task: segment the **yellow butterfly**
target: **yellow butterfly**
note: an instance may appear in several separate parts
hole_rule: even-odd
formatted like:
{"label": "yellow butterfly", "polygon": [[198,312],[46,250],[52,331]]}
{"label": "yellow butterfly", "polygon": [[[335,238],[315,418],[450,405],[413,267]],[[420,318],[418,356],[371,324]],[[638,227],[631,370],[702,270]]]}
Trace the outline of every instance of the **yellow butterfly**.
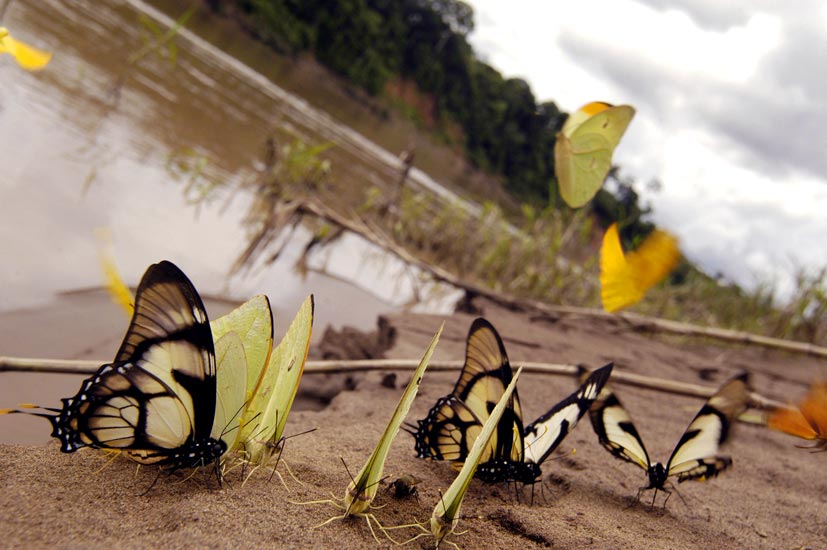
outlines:
{"label": "yellow butterfly", "polygon": [[22,68],[31,71],[39,70],[45,67],[51,59],[52,53],[37,49],[13,38],[9,33],[8,29],[4,27],[0,27],[0,54],[7,53],[13,57]]}
{"label": "yellow butterfly", "polygon": [[556,177],[562,198],[571,208],[578,208],[590,201],[601,187],[610,169],[614,150],[620,141],[635,113],[634,107],[626,105],[615,106],[601,102],[593,102],[585,105],[575,112],[571,114],[556,137],[554,152]]}
{"label": "yellow butterfly", "polygon": [[385,462],[392,443],[408,413],[444,327],[444,322],[437,331],[399,401],[376,447],[360,471],[348,484],[342,501],[328,499],[306,502],[300,504],[315,504],[326,503],[331,504],[343,510],[342,515],[334,516],[316,527],[321,527],[333,521],[353,516],[360,516],[364,517],[375,539],[379,542],[371,524],[372,519],[387,536],[386,530],[369,511],[371,505],[377,493],[382,476]]}
{"label": "yellow butterfly", "polygon": [[605,231],[600,254],[600,268],[601,298],[604,309],[609,312],[614,312],[637,303],[643,298],[647,290],[665,278],[677,265],[680,255],[676,239],[667,232],[655,229],[636,250],[624,255],[620,242],[616,222]]}
{"label": "yellow butterfly", "polygon": [[[259,377],[248,366],[248,387],[251,397],[244,415],[238,447],[244,451],[245,459],[254,465],[264,464],[277,452],[284,430],[304,369],[309,349],[314,317],[314,298],[311,294],[302,304],[279,345],[272,349],[265,367]],[[249,385],[255,380],[255,386]]]}
{"label": "yellow butterfly", "polygon": [[522,371],[521,366],[513,377],[496,404],[478,434],[466,458],[460,471],[445,493],[441,495],[439,500],[433,510],[431,518],[425,524],[416,523],[392,527],[387,529],[416,528],[422,532],[408,540],[405,544],[424,536],[433,535],[437,549],[443,541],[459,549],[456,543],[444,540],[448,535],[455,534],[455,529],[458,523],[460,510],[466,491],[476,471],[485,450],[486,453],[492,437],[497,429],[503,414],[506,409],[513,407],[512,396],[515,391],[517,381]]}

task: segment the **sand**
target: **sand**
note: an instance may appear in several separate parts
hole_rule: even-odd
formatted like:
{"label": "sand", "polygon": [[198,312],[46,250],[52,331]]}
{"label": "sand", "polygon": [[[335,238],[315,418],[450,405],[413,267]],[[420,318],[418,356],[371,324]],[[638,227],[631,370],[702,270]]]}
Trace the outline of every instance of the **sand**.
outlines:
{"label": "sand", "polygon": [[[354,474],[369,456],[395,406],[409,373],[400,372],[392,389],[381,373],[309,380],[307,386],[347,387],[320,410],[294,410],[287,425],[287,433],[318,430],[289,440],[283,456],[296,478],[290,478],[284,464],[278,466],[285,482],[271,476],[272,468],[257,471],[242,485],[239,471],[230,472],[220,490],[206,468],[189,478],[163,475],[151,489],[157,470],[120,459],[109,462],[105,454],[91,449],[63,455],[54,440],[44,445],[0,445],[0,547],[188,547],[351,548],[394,547],[389,541],[377,545],[361,517],[313,528],[339,512],[331,504],[298,504],[310,500],[341,497],[349,479],[340,457]],[[459,528],[467,533],[450,538],[463,548],[827,548],[827,480],[822,474],[827,456],[794,447],[798,440],[757,426],[740,423],[725,453],[732,456],[735,466],[710,482],[681,484],[678,488],[685,502],[673,494],[666,507],[650,508],[651,491],[637,504],[629,504],[645,480],[643,470],[615,459],[599,446],[586,418],[543,466],[543,481],[532,490],[472,481],[463,508]],[[479,311],[500,330],[513,364],[525,361],[580,363],[594,368],[613,360],[618,370],[713,386],[742,370],[750,371],[755,390],[781,400],[800,398],[812,378],[827,374],[824,361],[755,348],[630,333],[625,327],[588,318],[540,318],[478,302]],[[421,479],[418,498],[397,499],[382,486],[374,514],[386,527],[425,519],[456,473],[449,464],[416,459],[411,436],[401,432],[394,443],[384,472],[391,480],[408,473]],[[615,389],[629,410],[653,460],[665,461],[702,401],[618,385]],[[419,358],[442,319],[448,321],[435,358],[462,359],[466,332],[475,315],[455,314],[447,318],[409,313],[389,315],[382,320],[395,336],[384,356],[391,358]],[[518,385],[527,422],[540,415],[577,386],[572,378],[525,374]],[[66,338],[90,347],[70,355],[102,357],[100,349],[118,346],[100,332],[75,330],[63,335],[58,322],[40,319],[41,355],[48,356],[51,348],[67,352]],[[428,372],[408,420],[422,419],[438,397],[451,391],[455,373]],[[21,335],[0,331],[0,353],[21,349]],[[24,419],[39,438],[48,439],[49,424],[43,419]],[[17,395],[7,372],[2,374],[4,395]],[[408,545],[412,548],[432,548],[432,539],[422,538]],[[0,327],[14,324],[14,313],[0,317]],[[21,422],[20,416],[0,417],[2,425]],[[397,531],[398,539],[415,532]]]}

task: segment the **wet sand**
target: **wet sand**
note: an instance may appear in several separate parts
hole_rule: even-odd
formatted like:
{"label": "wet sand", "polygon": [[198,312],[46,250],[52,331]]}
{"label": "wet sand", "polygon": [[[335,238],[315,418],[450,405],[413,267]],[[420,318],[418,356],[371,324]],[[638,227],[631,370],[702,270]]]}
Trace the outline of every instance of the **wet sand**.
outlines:
{"label": "wet sand", "polygon": [[[384,373],[356,374],[324,410],[294,410],[286,432],[317,431],[288,441],[283,457],[298,480],[291,479],[282,463],[283,483],[263,468],[242,485],[239,471],[231,472],[220,491],[206,469],[188,479],[163,475],[148,494],[142,495],[156,478],[156,470],[119,459],[109,463],[105,454],[92,450],[63,455],[54,441],[41,445],[0,445],[0,533],[4,533],[3,547],[35,547],[56,546],[177,547],[377,548],[363,518],[335,522],[317,529],[312,527],[339,513],[332,505],[295,503],[342,495],[349,479],[340,456],[354,473],[364,463],[382,432],[410,373],[399,371],[395,389],[383,384]],[[543,481],[532,490],[471,482],[458,528],[469,532],[453,538],[462,548],[827,548],[827,481],[821,474],[826,456],[794,447],[799,441],[754,425],[740,424],[724,453],[733,456],[734,466],[709,483],[683,483],[666,507],[649,508],[650,491],[638,505],[628,505],[646,479],[642,470],[613,458],[599,446],[586,418],[543,466]],[[755,348],[630,333],[625,327],[585,318],[568,318],[550,321],[480,303],[483,313],[503,335],[512,364],[531,361],[583,364],[593,368],[612,360],[621,371],[714,386],[743,369],[752,373],[753,386],[762,394],[782,400],[800,398],[812,378],[826,374],[825,361]],[[381,489],[374,514],[386,527],[425,519],[456,473],[448,464],[416,459],[411,436],[401,432],[392,447],[385,471],[390,481],[406,473],[420,478],[419,497],[397,500]],[[665,461],[702,401],[618,385],[616,391],[631,414],[653,460]],[[119,335],[106,336],[91,311],[70,331],[51,331],[47,319],[20,319],[18,331],[0,330],[0,349],[4,355],[18,354],[18,341],[31,331],[49,335],[36,351],[43,357],[107,357],[118,345]],[[435,359],[461,359],[472,315],[438,316],[399,314],[386,317],[396,336],[385,357],[418,359],[441,321],[448,320]],[[573,390],[576,381],[563,377],[525,374],[518,385],[527,423]],[[438,397],[450,392],[456,373],[427,372],[408,420],[423,418]],[[23,400],[10,373],[1,373],[4,406]],[[3,427],[29,420],[26,429],[48,439],[46,420],[0,417]],[[413,548],[433,548],[432,539],[426,537],[409,544]],[[57,404],[45,390],[35,397],[45,405]]]}

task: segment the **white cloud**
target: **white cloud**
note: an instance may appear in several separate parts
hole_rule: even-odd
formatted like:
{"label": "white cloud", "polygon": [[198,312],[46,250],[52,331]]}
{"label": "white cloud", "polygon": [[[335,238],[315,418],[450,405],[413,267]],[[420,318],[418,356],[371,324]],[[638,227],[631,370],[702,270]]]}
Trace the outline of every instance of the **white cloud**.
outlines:
{"label": "white cloud", "polygon": [[494,0],[473,0],[477,25],[470,39],[476,50],[505,75],[526,78],[540,100],[552,100],[569,112],[592,99],[633,104],[639,112],[616,154],[616,161],[641,183],[657,177],[663,184],[662,192],[653,195],[640,186],[641,195],[654,204],[656,222],[680,235],[687,254],[710,272],[720,271],[747,287],[769,278],[789,287],[793,267],[827,264],[827,221],[823,214],[827,203],[827,104],[823,97],[827,81],[822,65],[827,56],[827,7],[816,1],[782,3],[769,0],[720,2],[707,0],[545,2],[536,0],[508,4]]}

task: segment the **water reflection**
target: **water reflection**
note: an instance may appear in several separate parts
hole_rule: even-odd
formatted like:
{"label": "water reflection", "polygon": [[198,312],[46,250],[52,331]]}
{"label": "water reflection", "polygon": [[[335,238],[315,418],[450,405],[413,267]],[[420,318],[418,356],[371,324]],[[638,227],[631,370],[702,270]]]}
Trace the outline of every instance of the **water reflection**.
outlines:
{"label": "water reflection", "polygon": [[[395,181],[395,155],[384,151],[267,81],[262,76],[202,44],[180,39],[176,65],[152,55],[133,67],[127,64],[128,57],[142,47],[141,28],[134,6],[138,3],[48,1],[31,3],[15,2],[6,14],[6,23],[24,40],[49,48],[55,54],[47,72],[28,74],[9,63],[0,65],[5,85],[0,91],[0,157],[4,168],[0,176],[0,251],[2,255],[0,312],[46,304],[57,291],[96,285],[100,280],[93,231],[99,227],[111,228],[117,260],[127,282],[134,285],[147,265],[164,257],[181,265],[203,292],[239,298],[266,291],[284,314],[294,311],[307,292],[317,293],[319,322],[373,327],[377,313],[410,302],[417,288],[414,278],[401,275],[407,270],[388,258],[366,263],[365,255],[384,258],[357,237],[346,239],[315,261],[334,277],[313,271],[302,281],[292,270],[291,258],[302,246],[303,233],[275,265],[258,265],[242,276],[227,278],[228,267],[247,243],[241,220],[251,198],[219,195],[196,210],[181,189],[189,182],[186,175],[176,180],[168,168],[170,158],[187,150],[205,161],[198,176],[205,182],[220,182],[230,188],[251,177],[265,137],[274,131],[280,139],[334,140],[337,146],[328,152],[344,203],[361,201],[367,181],[380,184]],[[361,304],[357,312],[348,302]]]}

